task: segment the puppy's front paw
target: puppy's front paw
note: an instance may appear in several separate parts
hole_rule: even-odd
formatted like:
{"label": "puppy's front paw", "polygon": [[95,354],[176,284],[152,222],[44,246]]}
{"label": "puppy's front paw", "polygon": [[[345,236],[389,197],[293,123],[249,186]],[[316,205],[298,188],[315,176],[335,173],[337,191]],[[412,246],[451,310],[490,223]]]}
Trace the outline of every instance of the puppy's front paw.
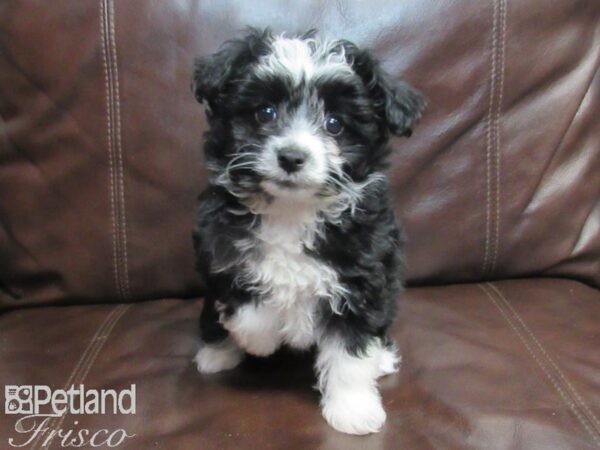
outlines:
{"label": "puppy's front paw", "polygon": [[329,395],[323,399],[322,406],[322,412],[324,417],[332,427],[341,432],[350,434],[361,435],[378,432],[383,425],[386,419],[386,414],[383,408],[380,397],[377,391],[369,389],[354,390],[350,389],[344,389]]}
{"label": "puppy's front paw", "polygon": [[207,374],[216,373],[221,371],[233,369],[243,360],[244,352],[240,349],[229,339],[217,344],[204,344],[197,353],[194,358],[197,368],[200,373]]}
{"label": "puppy's front paw", "polygon": [[281,337],[279,332],[280,326],[279,316],[277,311],[267,305],[263,304],[256,305],[252,304],[248,304],[241,307],[236,311],[235,315],[226,322],[224,326],[229,332],[231,337],[240,348],[252,355],[260,357],[265,357],[274,353],[281,346]]}

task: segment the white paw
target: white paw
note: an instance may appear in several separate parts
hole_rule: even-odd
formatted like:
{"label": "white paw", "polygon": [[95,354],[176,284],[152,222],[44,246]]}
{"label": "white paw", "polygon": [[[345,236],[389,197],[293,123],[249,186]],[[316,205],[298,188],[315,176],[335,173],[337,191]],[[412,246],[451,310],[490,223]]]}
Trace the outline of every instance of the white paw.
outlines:
{"label": "white paw", "polygon": [[328,395],[322,402],[322,414],[329,424],[335,429],[341,432],[350,434],[361,435],[378,432],[383,425],[386,419],[386,414],[383,408],[380,397],[377,391],[372,389],[362,389],[358,390],[344,389]]}
{"label": "white paw", "polygon": [[386,348],[382,349],[378,367],[379,371],[379,377],[391,374],[397,372],[399,369],[399,365],[401,361],[401,356],[399,356],[396,349],[394,347],[390,348]]}
{"label": "white paw", "polygon": [[233,317],[224,323],[224,327],[229,331],[230,335],[240,347],[250,354],[261,357],[272,355],[280,347],[281,343],[279,316],[276,311],[263,304],[257,306],[253,304],[249,304],[239,308]]}
{"label": "white paw", "polygon": [[262,334],[259,332],[252,334],[247,333],[240,335],[232,334],[239,345],[242,348],[249,354],[260,357],[265,357],[274,353],[280,346],[280,340],[275,338],[269,334]]}
{"label": "white paw", "polygon": [[243,351],[236,346],[232,341],[228,339],[218,344],[203,344],[194,358],[198,371],[204,374],[210,374],[235,368],[242,360],[244,356]]}

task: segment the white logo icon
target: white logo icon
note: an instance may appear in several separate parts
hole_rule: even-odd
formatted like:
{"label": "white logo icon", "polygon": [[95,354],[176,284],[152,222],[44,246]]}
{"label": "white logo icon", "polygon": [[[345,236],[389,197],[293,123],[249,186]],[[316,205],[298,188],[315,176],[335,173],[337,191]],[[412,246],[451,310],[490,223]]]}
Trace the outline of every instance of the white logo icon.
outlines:
{"label": "white logo icon", "polygon": [[33,400],[33,390],[32,386],[5,385],[5,414],[32,414],[34,409]]}

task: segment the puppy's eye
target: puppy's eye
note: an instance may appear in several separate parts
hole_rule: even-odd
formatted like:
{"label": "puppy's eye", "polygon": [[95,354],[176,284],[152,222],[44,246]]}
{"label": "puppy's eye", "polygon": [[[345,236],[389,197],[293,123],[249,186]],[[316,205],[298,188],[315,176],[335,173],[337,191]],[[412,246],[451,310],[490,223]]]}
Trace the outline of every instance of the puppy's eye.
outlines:
{"label": "puppy's eye", "polygon": [[265,105],[256,111],[255,116],[258,123],[265,124],[274,121],[277,117],[277,112],[276,108],[270,105]]}
{"label": "puppy's eye", "polygon": [[343,130],[343,125],[341,121],[338,117],[333,115],[328,115],[325,120],[324,127],[328,134],[333,135],[331,136],[336,136],[340,135]]}

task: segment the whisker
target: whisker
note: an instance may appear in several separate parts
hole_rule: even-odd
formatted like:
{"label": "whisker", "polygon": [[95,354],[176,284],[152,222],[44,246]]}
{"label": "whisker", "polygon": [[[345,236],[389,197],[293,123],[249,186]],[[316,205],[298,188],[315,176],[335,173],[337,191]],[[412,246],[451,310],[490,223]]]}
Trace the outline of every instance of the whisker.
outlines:
{"label": "whisker", "polygon": [[247,162],[243,163],[240,163],[235,165],[229,166],[227,166],[226,171],[230,171],[243,168],[247,168],[252,167],[254,166],[254,162]]}
{"label": "whisker", "polygon": [[244,150],[251,148],[259,148],[261,147],[257,144],[246,144],[236,148],[235,152],[225,154],[225,156],[230,157],[237,157],[254,156],[254,154]]}
{"label": "whisker", "polygon": [[254,155],[248,154],[242,154],[234,157],[230,160],[228,164],[230,164],[241,159],[246,158]]}

